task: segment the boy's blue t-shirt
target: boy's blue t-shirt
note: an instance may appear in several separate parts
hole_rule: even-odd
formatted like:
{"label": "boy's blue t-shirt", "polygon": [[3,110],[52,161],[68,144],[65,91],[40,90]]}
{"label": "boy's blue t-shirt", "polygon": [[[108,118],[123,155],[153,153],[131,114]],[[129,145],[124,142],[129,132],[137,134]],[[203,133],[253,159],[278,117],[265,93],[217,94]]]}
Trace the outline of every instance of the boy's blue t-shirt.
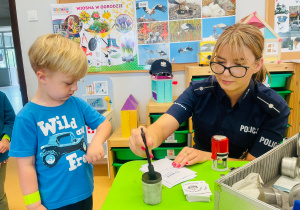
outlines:
{"label": "boy's blue t-shirt", "polygon": [[48,209],[54,209],[81,201],[91,196],[93,191],[93,166],[86,161],[87,139],[85,124],[92,129],[96,129],[106,118],[100,114],[83,100],[72,96],[63,104],[57,107],[46,107],[30,102],[19,112],[16,118],[13,131],[10,151],[9,155],[13,157],[24,157],[35,156],[36,159],[35,164],[42,204]]}

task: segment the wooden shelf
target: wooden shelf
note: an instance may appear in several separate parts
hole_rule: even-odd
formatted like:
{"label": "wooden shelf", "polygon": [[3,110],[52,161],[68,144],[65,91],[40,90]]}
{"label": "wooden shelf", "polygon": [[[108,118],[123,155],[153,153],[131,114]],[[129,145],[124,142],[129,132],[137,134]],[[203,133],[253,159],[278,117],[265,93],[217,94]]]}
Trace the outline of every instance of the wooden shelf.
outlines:
{"label": "wooden shelf", "polygon": [[[115,131],[109,138],[107,141],[108,151],[108,157],[109,163],[108,161],[110,175],[110,179],[114,180],[115,176],[116,176],[116,172],[115,168],[112,164],[114,163],[114,159],[115,159],[112,149],[112,148],[119,147],[123,147],[128,148],[129,146],[129,137],[122,137],[122,130],[120,125]],[[142,126],[147,126],[145,125],[144,125]]]}
{"label": "wooden shelf", "polygon": [[108,164],[110,176],[110,179],[114,180],[116,173],[115,167],[111,165],[114,163],[114,155],[112,150],[111,149],[115,147],[129,147],[129,137],[126,138],[122,137],[122,130],[120,125],[115,131],[109,138],[107,141],[108,151]]}
{"label": "wooden shelf", "polygon": [[165,113],[168,109],[173,103],[174,102],[162,103],[158,103],[152,99],[150,97],[150,99],[147,104],[146,108],[147,112],[147,126],[149,126],[151,124],[150,113]]}

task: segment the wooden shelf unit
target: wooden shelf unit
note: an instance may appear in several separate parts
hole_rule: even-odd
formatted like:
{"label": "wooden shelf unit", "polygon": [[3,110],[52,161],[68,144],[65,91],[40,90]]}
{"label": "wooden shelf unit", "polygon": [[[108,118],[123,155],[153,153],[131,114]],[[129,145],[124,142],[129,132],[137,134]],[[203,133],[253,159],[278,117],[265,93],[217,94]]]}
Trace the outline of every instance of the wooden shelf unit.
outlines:
{"label": "wooden shelf unit", "polygon": [[[291,137],[299,132],[299,124],[300,114],[299,110],[300,102],[300,93],[299,89],[300,75],[300,63],[281,63],[279,64],[274,63],[270,64],[265,64],[266,68],[271,73],[276,72],[288,73],[288,72],[292,73],[292,76],[288,78],[286,84],[285,89],[293,92],[286,96],[286,100],[288,104],[291,109],[291,111],[288,122],[290,126],[288,128],[286,132],[286,137]],[[204,67],[196,66],[185,66],[185,87],[187,88],[190,83],[192,78],[196,76],[209,76],[213,74],[209,66],[202,66]],[[192,122],[191,117],[189,121],[190,131],[192,128]]]}
{"label": "wooden shelf unit", "polygon": [[[119,126],[107,141],[108,150],[108,154],[110,177],[113,181],[116,175],[116,168],[111,164],[113,164],[115,159],[115,155],[113,151],[112,152],[112,148],[120,147],[127,148],[129,147],[129,137],[126,138],[122,137],[122,131],[121,126]],[[151,125],[151,121],[149,115],[152,113],[165,113],[168,109],[173,103],[174,102],[162,103],[158,103],[152,99],[150,98],[149,102],[147,104],[147,125],[143,125],[146,126]],[[177,96],[173,96],[173,101],[177,99]]]}
{"label": "wooden shelf unit", "polygon": [[[146,108],[147,114],[147,125],[148,127],[151,123],[150,114],[153,113],[165,113],[173,103],[173,102],[162,103],[158,103],[151,98],[150,99],[147,104]],[[173,97],[173,101],[178,97]]]}
{"label": "wooden shelf unit", "polygon": [[115,157],[114,152],[110,149],[117,147],[129,147],[129,137],[122,137],[122,130],[120,125],[115,131],[109,138],[107,141],[108,151],[108,168],[109,166],[110,179],[114,180],[114,179],[116,175],[116,170],[114,166],[112,165],[114,162]]}

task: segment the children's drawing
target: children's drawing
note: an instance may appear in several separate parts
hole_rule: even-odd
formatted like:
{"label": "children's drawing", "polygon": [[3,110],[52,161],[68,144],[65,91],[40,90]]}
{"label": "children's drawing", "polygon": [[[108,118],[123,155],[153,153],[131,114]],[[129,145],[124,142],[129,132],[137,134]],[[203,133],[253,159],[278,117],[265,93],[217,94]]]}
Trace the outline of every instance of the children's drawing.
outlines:
{"label": "children's drawing", "polygon": [[121,32],[122,33],[126,33],[130,32],[133,26],[133,22],[131,17],[129,15],[123,14],[117,17],[115,22],[117,31]]}
{"label": "children's drawing", "polygon": [[87,101],[87,103],[96,109],[103,109],[103,99],[101,98],[88,98]]}
{"label": "children's drawing", "polygon": [[[51,6],[53,29],[54,33],[59,33],[68,38],[78,43],[86,55],[89,63],[89,72],[116,71],[143,69],[143,66],[138,66],[137,53],[137,44],[134,44],[136,38],[135,33],[136,29],[136,25],[134,21],[135,16],[134,12],[135,0],[125,0],[121,2],[117,1],[83,2],[79,3],[61,4],[52,4]],[[130,46],[124,42],[123,36],[128,37],[129,33],[132,38]]]}
{"label": "children's drawing", "polygon": [[170,46],[170,53],[171,63],[186,63],[197,62],[198,57],[197,59],[199,41],[194,41],[196,42],[189,42],[171,43]]}
{"label": "children's drawing", "polygon": [[[217,39],[224,30],[229,26],[235,24],[235,11],[236,4],[235,0],[150,0],[140,0],[136,2],[136,14],[138,41],[138,46],[139,64],[144,65],[151,65],[151,63],[157,59],[162,58],[170,60],[171,63],[184,63],[197,62],[198,58],[197,55],[199,52],[199,42],[204,38]],[[156,44],[167,44],[162,49]],[[167,12],[170,16],[164,16]],[[174,43],[183,43],[178,45]],[[159,14],[159,16],[154,15]]]}
{"label": "children's drawing", "polygon": [[235,11],[236,5],[235,6],[236,1],[234,0],[203,0],[202,3],[202,18],[215,17],[230,16],[235,15]]}
{"label": "children's drawing", "polygon": [[278,34],[270,27],[265,20],[256,13],[258,12],[254,12],[249,15],[243,18],[238,23],[251,24],[255,26],[264,31],[265,46],[263,55],[264,63],[273,63],[275,62],[280,63],[281,61],[281,44],[282,40]]}
{"label": "children's drawing", "polygon": [[170,51],[169,44],[154,44],[152,45],[139,45],[139,49],[138,47],[139,53],[139,61],[140,65],[151,65],[155,60],[162,59],[162,58],[169,61],[169,53]]}
{"label": "children's drawing", "polygon": [[186,19],[192,19],[201,18],[201,1],[199,0],[168,0],[169,12],[169,20]]}
{"label": "children's drawing", "polygon": [[164,43],[168,43],[169,41],[168,22],[153,22],[149,23],[139,23],[137,29],[138,27],[138,44],[151,44]]}
{"label": "children's drawing", "polygon": [[65,19],[64,26],[67,33],[72,34],[78,34],[82,29],[82,23],[77,15],[71,15],[69,16]]}
{"label": "children's drawing", "polygon": [[178,50],[178,53],[182,53],[183,55],[184,52],[188,52],[188,51],[192,52],[193,50],[194,49],[189,46],[185,47],[184,50],[181,46]]}
{"label": "children's drawing", "polygon": [[136,13],[137,21],[140,22],[162,21],[168,20],[167,6],[167,1],[165,0],[153,0],[149,1],[136,1]]}
{"label": "children's drawing", "polygon": [[229,16],[231,17],[213,18],[206,18],[202,20],[202,32],[203,38],[214,38],[216,41],[218,38],[225,29],[229,26],[235,24],[235,16]]}
{"label": "children's drawing", "polygon": [[201,19],[194,19],[192,20],[170,21],[169,23],[170,27],[170,41],[173,42],[195,41],[201,39]]}
{"label": "children's drawing", "polygon": [[108,95],[108,85],[107,81],[95,81],[94,84],[94,95]]}
{"label": "children's drawing", "polygon": [[274,27],[274,31],[282,38],[281,47],[281,52],[287,52],[300,51],[300,48],[298,44],[300,37],[300,17],[299,13],[300,9],[300,1],[290,0],[276,0],[275,3],[275,8]]}

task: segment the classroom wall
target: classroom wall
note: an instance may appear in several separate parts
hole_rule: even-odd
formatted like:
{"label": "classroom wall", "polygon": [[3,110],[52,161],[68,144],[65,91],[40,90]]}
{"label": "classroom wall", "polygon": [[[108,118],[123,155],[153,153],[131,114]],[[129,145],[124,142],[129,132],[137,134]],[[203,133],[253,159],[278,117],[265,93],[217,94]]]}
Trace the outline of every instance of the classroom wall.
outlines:
{"label": "classroom wall", "polygon": [[[31,101],[37,90],[37,81],[34,73],[30,65],[27,53],[31,45],[38,36],[48,33],[52,33],[52,28],[50,8],[50,4],[56,4],[57,0],[16,0],[16,4],[20,37],[24,67],[28,98]],[[113,85],[113,101],[116,119],[116,126],[120,126],[120,111],[128,96],[131,94],[140,102],[140,118],[141,122],[146,124],[147,121],[146,116],[146,106],[151,96],[151,81],[148,71],[141,73],[104,74],[99,75],[102,76],[108,76],[111,78]],[[237,14],[236,19],[237,21],[255,11],[257,11],[259,15],[265,18],[265,0],[236,0],[237,9],[236,7]],[[184,90],[184,71],[174,72],[174,80],[179,82],[178,84],[173,86],[173,95],[180,95]],[[37,10],[38,16],[38,21],[34,22],[27,22],[27,10]]]}

